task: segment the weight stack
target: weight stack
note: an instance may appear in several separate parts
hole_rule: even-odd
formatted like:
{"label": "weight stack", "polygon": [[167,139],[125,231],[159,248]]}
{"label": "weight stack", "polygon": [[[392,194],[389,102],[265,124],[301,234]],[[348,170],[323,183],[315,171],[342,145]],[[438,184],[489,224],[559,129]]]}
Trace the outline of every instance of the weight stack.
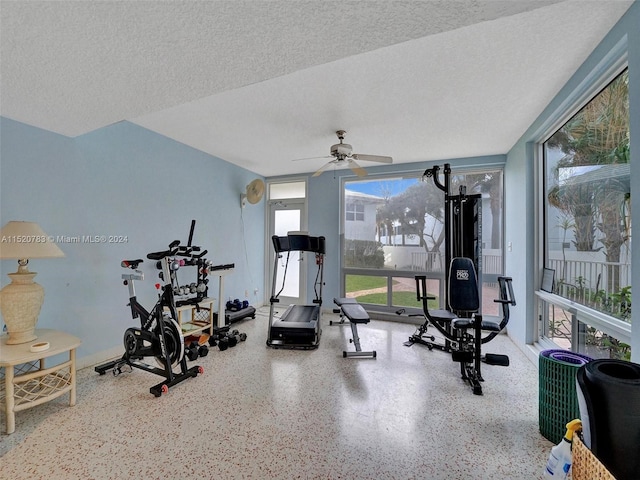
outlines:
{"label": "weight stack", "polygon": [[566,432],[566,424],[573,419],[580,418],[580,413],[576,389],[576,373],[579,368],[592,360],[590,357],[560,349],[542,351],[539,357],[539,425],[540,433],[554,444],[559,444]]}

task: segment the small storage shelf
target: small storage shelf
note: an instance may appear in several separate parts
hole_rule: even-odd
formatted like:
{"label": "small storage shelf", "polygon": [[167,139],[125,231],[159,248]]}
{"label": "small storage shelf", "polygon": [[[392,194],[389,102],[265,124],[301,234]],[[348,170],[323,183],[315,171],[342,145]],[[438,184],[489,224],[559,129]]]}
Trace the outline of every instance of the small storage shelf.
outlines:
{"label": "small storage shelf", "polygon": [[[14,411],[19,411],[49,401],[70,391],[72,387],[71,362],[67,361],[54,367],[43,370],[37,369],[29,373],[23,374],[14,378]],[[5,389],[3,388],[0,394],[3,405],[5,402]]]}
{"label": "small storage shelf", "polygon": [[176,319],[182,331],[183,335],[194,335],[206,331],[210,333],[214,331],[214,308],[215,298],[205,298],[196,305],[183,305],[176,308],[178,318]]}

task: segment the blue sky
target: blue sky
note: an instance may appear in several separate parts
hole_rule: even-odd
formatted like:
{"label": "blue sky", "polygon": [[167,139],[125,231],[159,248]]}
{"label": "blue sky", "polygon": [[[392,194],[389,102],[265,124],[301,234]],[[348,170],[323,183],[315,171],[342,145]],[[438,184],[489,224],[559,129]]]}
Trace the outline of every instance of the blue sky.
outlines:
{"label": "blue sky", "polygon": [[410,186],[421,181],[417,178],[410,179],[396,179],[374,180],[369,180],[349,182],[346,185],[346,189],[352,191],[379,196],[382,197],[386,195],[393,196],[403,192]]}

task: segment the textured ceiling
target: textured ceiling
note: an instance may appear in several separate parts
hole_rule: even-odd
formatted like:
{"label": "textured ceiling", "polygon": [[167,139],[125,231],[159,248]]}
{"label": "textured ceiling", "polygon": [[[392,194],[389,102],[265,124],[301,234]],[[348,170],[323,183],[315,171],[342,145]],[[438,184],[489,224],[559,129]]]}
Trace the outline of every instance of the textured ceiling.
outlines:
{"label": "textured ceiling", "polygon": [[356,153],[392,155],[395,163],[505,153],[514,143],[631,4],[630,0],[573,0],[313,1],[252,0],[216,1],[0,1],[1,114],[8,118],[73,137],[125,119],[265,176],[315,171],[325,160],[290,161],[297,158],[328,155],[336,130],[344,129]]}

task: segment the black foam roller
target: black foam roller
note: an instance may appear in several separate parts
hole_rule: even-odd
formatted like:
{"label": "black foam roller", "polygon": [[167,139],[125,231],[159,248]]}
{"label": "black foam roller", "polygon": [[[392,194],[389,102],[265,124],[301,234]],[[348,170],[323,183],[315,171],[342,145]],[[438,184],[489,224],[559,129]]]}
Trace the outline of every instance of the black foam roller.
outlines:
{"label": "black foam roller", "polygon": [[640,471],[640,456],[637,449],[640,444],[640,365],[620,360],[601,359],[590,362],[579,368],[576,374],[577,392],[585,444],[617,480],[637,479]]}

